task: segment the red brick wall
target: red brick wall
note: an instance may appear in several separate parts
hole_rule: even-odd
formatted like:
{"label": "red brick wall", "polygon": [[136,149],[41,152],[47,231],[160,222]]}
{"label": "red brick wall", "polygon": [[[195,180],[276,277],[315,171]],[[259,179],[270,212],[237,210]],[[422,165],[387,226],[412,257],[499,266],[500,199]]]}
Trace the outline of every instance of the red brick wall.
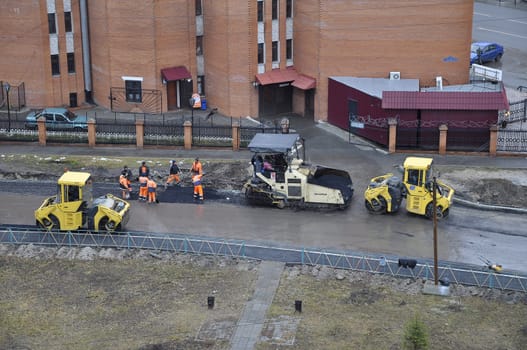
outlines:
{"label": "red brick wall", "polygon": [[[468,83],[469,52],[472,26],[473,0],[462,0],[454,2],[447,2],[435,0],[403,0],[399,1],[387,0],[366,1],[358,0],[341,1],[327,0],[303,0],[295,2],[295,65],[301,72],[317,77],[317,91],[315,105],[317,119],[327,120],[327,78],[331,76],[388,77],[390,71],[401,72],[401,78],[418,78],[422,86],[435,86],[435,76],[441,76],[448,85]],[[450,56],[455,57],[458,62],[444,62],[444,58]]]}
{"label": "red brick wall", "polygon": [[26,102],[27,106],[35,108],[39,107],[69,105],[69,93],[78,92],[79,103],[83,101],[84,93],[84,85],[82,65],[82,45],[80,35],[80,20],[78,16],[78,0],[72,0],[72,9],[76,74],[68,74],[67,65],[66,44],[64,22],[64,11],[62,1],[56,1],[56,18],[59,48],[60,76],[52,77],[51,72],[49,33],[46,0],[34,1],[4,0],[0,2],[0,46],[1,50],[0,63],[0,79],[13,85],[25,84]]}

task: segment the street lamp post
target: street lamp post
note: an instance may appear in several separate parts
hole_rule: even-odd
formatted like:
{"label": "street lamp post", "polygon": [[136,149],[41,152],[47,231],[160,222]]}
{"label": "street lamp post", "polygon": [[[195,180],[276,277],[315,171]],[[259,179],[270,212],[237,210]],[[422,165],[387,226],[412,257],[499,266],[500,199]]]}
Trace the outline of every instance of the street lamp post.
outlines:
{"label": "street lamp post", "polygon": [[437,239],[437,199],[436,195],[437,185],[436,177],[434,175],[433,180],[433,231],[434,253],[434,283],[437,287],[438,283],[438,262]]}
{"label": "street lamp post", "polygon": [[10,87],[9,83],[6,82],[4,85],[5,91],[6,89],[7,98],[7,102],[8,120],[8,132],[10,132],[11,121],[10,116],[10,106],[9,95]]}

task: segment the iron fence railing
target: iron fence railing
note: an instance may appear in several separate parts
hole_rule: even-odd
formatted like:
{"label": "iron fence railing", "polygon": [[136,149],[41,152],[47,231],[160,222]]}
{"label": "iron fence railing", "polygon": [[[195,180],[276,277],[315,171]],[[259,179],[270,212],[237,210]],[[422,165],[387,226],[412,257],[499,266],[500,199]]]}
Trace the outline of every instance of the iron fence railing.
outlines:
{"label": "iron fence railing", "polygon": [[504,152],[527,152],[527,130],[500,129],[498,132],[497,143],[497,150]]}
{"label": "iron fence railing", "polygon": [[[432,261],[425,259],[416,263],[414,269],[400,264],[400,260],[381,256],[340,252],[331,252],[322,250],[293,248],[270,246],[237,240],[209,239],[178,234],[157,234],[128,232],[119,234],[98,234],[87,232],[80,232],[39,231],[32,229],[2,228],[0,232],[0,243],[18,245],[32,244],[57,247],[84,247],[130,249],[143,249],[181,253],[202,254],[276,261],[294,264],[317,265],[325,265],[333,268],[355,270],[379,274],[385,274],[397,277],[418,278],[429,280],[434,280],[434,272]],[[517,273],[496,273],[486,267],[482,268],[468,264],[440,261],[438,268],[438,279],[448,280],[452,283],[504,290],[527,292],[527,276]]]}

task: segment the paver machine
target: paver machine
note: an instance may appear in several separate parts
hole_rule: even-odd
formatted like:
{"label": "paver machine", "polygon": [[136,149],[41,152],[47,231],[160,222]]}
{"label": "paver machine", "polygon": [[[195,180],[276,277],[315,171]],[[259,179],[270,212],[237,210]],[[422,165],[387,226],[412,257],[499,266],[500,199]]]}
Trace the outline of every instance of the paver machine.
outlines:
{"label": "paver machine", "polygon": [[303,208],[316,208],[325,209],[329,208],[344,209],[348,207],[354,192],[351,178],[348,172],[319,165],[310,164],[304,161],[305,155],[304,140],[297,134],[274,134],[258,133],[253,138],[248,146],[253,155],[252,161],[253,167],[253,176],[244,185],[246,199],[253,204],[268,204],[273,205],[281,209],[287,206]]}
{"label": "paver machine", "polygon": [[108,232],[113,232],[123,229],[129,218],[130,204],[127,202],[111,194],[107,194],[103,196],[93,199],[92,190],[92,179],[90,173],[83,172],[67,171],[58,179],[57,188],[57,194],[44,200],[41,206],[35,210],[36,225],[41,228],[48,230],[63,230],[67,231],[71,230],[86,229],[93,231]]}
{"label": "paver machine", "polygon": [[[364,194],[365,200],[365,205],[369,212],[374,213],[388,213],[397,212],[401,205],[403,198],[406,198],[406,210],[417,215],[423,215],[429,218],[433,218],[433,182],[433,159],[420,157],[407,157],[404,162],[403,167],[403,178],[398,177],[391,173],[376,177],[371,179],[370,183]],[[454,193],[453,188],[436,179],[436,217],[440,219],[448,216]]]}

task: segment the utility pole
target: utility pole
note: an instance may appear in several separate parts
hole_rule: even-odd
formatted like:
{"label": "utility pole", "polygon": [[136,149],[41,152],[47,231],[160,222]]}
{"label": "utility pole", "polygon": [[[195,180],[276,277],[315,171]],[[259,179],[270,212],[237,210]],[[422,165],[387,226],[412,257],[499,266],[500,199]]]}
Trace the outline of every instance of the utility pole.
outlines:
{"label": "utility pole", "polygon": [[11,126],[10,109],[10,104],[9,97],[10,87],[11,87],[9,83],[6,82],[4,85],[5,90],[6,92],[7,98],[7,102],[8,120],[8,130],[6,131],[10,132]]}
{"label": "utility pole", "polygon": [[436,178],[434,175],[433,180],[433,230],[434,252],[434,282],[437,287],[438,284],[438,264],[437,241],[437,211],[436,192],[437,187]]}

